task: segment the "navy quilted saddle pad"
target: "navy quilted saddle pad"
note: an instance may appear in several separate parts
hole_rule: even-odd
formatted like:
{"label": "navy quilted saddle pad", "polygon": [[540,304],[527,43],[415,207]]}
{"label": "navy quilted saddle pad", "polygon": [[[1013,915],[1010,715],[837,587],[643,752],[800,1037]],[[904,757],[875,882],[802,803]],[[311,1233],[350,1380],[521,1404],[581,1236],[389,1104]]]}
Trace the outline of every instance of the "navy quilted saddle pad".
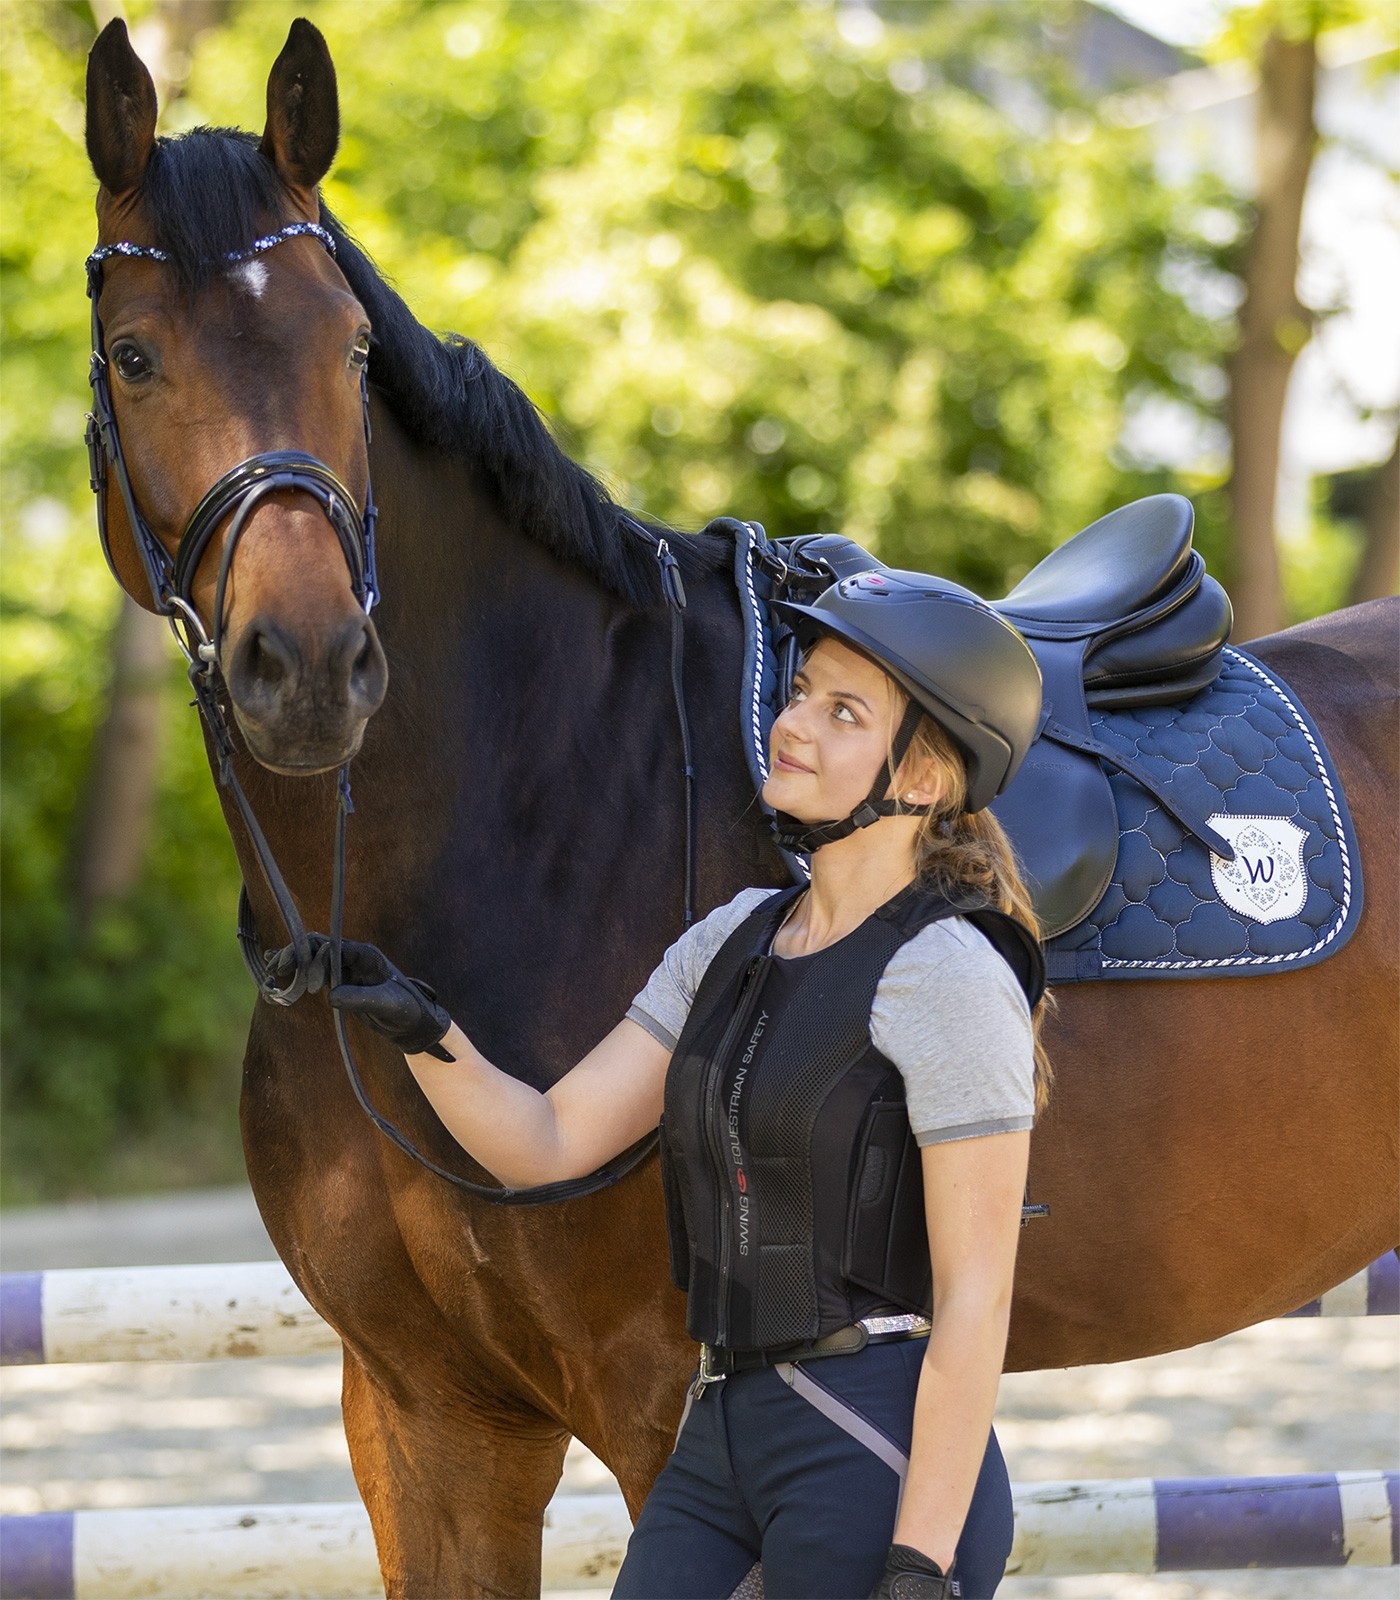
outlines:
{"label": "navy quilted saddle pad", "polygon": [[1089,713],[1094,734],[1186,797],[1236,848],[1233,863],[1213,854],[1125,772],[1108,770],[1121,833],[1117,861],[1108,889],[1088,917],[1047,946],[1050,981],[1238,975],[1310,966],[1336,951],[1353,933],[1363,905],[1357,840],[1338,777],[1316,727],[1294,695],[1265,666],[1242,650],[1226,646],[1221,674],[1210,686],[1182,704]]}

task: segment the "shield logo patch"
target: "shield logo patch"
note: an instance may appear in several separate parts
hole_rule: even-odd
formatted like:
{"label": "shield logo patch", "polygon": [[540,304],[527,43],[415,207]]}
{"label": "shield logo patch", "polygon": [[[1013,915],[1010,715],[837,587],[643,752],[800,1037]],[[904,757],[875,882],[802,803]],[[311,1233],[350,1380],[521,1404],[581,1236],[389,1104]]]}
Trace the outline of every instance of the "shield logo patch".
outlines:
{"label": "shield logo patch", "polygon": [[1304,906],[1308,885],[1301,852],[1307,833],[1285,817],[1212,815],[1209,824],[1232,843],[1236,853],[1233,862],[1212,854],[1210,862],[1213,883],[1220,900],[1230,909],[1259,923],[1272,923],[1298,914]]}

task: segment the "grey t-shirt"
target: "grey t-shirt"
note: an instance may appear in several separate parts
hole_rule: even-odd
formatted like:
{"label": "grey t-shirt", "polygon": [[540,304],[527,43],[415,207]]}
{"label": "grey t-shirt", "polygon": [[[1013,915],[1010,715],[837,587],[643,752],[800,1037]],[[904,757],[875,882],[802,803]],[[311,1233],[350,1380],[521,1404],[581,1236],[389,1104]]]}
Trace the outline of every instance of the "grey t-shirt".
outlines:
{"label": "grey t-shirt", "polygon": [[[911,1125],[920,1146],[1031,1128],[1034,1114],[1034,1049],[1029,1009],[1021,987],[1005,961],[967,919],[954,917],[931,923],[899,948],[884,971],[871,1009],[871,1041],[899,1070],[904,1080]],[[668,951],[626,1014],[669,1049],[675,1048],[707,965],[739,923],[777,890],[750,888],[694,925]]]}

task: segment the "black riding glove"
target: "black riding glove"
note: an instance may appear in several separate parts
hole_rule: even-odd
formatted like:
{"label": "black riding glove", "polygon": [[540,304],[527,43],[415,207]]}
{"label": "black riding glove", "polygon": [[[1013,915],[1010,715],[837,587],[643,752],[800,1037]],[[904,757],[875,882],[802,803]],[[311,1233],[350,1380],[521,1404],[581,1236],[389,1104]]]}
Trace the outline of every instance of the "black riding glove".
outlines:
{"label": "black riding glove", "polygon": [[960,1594],[956,1581],[945,1575],[937,1563],[911,1547],[893,1543],[888,1553],[885,1570],[870,1600],[947,1600]]}
{"label": "black riding glove", "polygon": [[435,991],[427,984],[402,974],[375,945],[344,940],[341,947],[341,983],[329,991],[329,1005],[361,1019],[366,1025],[390,1039],[407,1054],[426,1053],[447,1062],[457,1059],[439,1045],[453,1021],[437,1002]]}

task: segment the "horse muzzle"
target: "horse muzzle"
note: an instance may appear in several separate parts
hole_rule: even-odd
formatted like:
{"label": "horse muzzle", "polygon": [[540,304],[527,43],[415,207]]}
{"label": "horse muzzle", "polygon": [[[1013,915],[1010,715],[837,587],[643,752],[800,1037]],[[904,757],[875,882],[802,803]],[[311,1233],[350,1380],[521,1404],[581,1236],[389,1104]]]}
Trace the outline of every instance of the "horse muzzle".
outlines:
{"label": "horse muzzle", "polygon": [[387,663],[372,620],[358,609],[333,626],[311,633],[291,628],[268,612],[259,613],[228,640],[223,669],[231,706],[250,753],[263,765],[286,775],[308,775],[338,767],[357,754],[367,721],[382,704],[387,684]]}

